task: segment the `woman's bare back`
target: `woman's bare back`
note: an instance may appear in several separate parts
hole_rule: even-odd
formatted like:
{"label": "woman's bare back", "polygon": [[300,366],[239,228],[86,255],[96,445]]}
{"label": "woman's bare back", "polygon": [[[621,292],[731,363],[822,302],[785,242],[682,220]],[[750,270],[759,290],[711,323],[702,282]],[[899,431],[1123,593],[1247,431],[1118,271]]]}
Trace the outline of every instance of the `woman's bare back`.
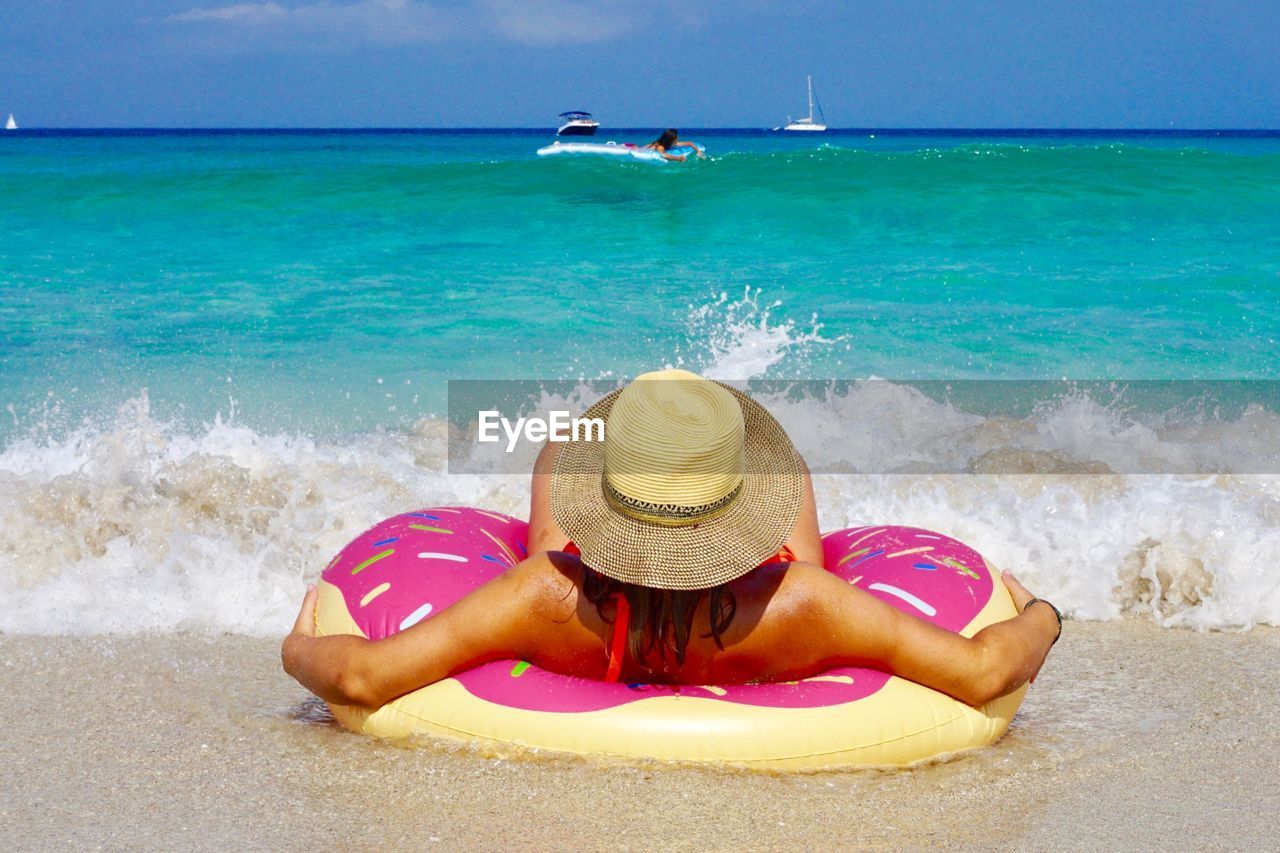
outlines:
{"label": "woman's bare back", "polygon": [[[728,585],[736,605],[733,619],[721,637],[722,649],[710,635],[709,599],[705,596],[694,613],[693,628],[682,664],[656,652],[639,661],[625,658],[620,679],[627,681],[697,684],[740,683],[809,672],[817,662],[802,659],[804,650],[815,646],[805,638],[813,624],[813,609],[806,604],[809,574],[824,570],[802,563],[766,565]],[[584,569],[576,555],[554,552],[535,555],[522,570],[542,578],[525,587],[536,594],[529,605],[546,623],[529,649],[531,662],[549,670],[596,679],[603,678],[608,664],[608,646],[616,614],[611,602],[598,609],[583,592]]]}

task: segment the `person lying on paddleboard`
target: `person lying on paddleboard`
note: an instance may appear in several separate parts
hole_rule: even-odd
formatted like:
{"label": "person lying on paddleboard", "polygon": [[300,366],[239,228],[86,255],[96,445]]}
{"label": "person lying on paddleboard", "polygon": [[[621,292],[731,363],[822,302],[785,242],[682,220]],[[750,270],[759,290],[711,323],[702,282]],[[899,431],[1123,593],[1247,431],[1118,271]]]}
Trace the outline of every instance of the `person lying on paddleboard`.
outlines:
{"label": "person lying on paddleboard", "polygon": [[687,155],[669,153],[673,148],[688,148],[693,150],[699,158],[705,159],[705,154],[702,149],[692,142],[679,140],[677,129],[669,128],[662,133],[656,140],[643,146],[643,148],[657,151],[663,155],[664,159],[683,162]]}
{"label": "person lying on paddleboard", "polygon": [[315,587],[308,590],[293,631],[281,646],[284,670],[327,702],[376,708],[410,691],[489,661],[515,658],[559,674],[614,681],[701,685],[798,680],[840,665],[877,667],[978,707],[1034,679],[1062,628],[1055,607],[1034,597],[1009,573],[1002,575],[1019,615],[987,627],[968,638],[913,617],[825,570],[811,478],[781,425],[759,404],[740,392],[685,371],[668,370],[645,375],[600,401],[586,414],[605,421],[604,441],[577,440],[546,445],[534,468],[527,559],[431,618],[379,641],[348,635],[315,637]]}

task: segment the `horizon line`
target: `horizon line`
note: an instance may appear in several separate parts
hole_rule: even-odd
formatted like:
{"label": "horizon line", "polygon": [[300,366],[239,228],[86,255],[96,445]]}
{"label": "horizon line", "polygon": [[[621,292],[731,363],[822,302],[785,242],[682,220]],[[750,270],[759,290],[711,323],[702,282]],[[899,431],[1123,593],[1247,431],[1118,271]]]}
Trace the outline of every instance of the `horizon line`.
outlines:
{"label": "horizon line", "polygon": [[[5,133],[77,131],[131,132],[142,131],[194,132],[302,132],[335,131],[370,132],[496,131],[543,132],[555,129],[551,126],[497,125],[329,125],[272,126],[268,125],[167,125],[105,126],[82,125],[42,126],[27,125]],[[1189,127],[1097,126],[987,126],[892,125],[888,126],[868,126],[828,127],[827,132],[847,133],[852,132],[965,132],[969,133],[992,132],[1047,133],[1059,132],[1082,133],[1162,133],[1166,134],[1195,133],[1207,134],[1216,133],[1280,133],[1280,127]],[[691,131],[721,131],[782,132],[778,127],[741,125],[685,125]],[[611,132],[634,131],[651,131],[656,125],[624,125],[608,128]]]}

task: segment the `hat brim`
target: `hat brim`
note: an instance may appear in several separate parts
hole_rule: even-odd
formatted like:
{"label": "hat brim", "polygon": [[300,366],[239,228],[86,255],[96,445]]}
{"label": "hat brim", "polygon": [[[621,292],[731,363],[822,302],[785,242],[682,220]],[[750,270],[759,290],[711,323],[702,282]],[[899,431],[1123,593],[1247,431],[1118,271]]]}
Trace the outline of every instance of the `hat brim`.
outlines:
{"label": "hat brim", "polygon": [[[550,504],[556,521],[578,547],[585,565],[615,580],[661,589],[685,590],[711,588],[743,576],[778,552],[796,526],[804,491],[802,464],[786,432],[764,407],[737,389],[718,383],[732,393],[740,405],[744,422],[744,465],[742,490],[727,510],[707,520],[683,526],[650,523],[618,512],[606,498],[603,487],[604,441],[569,440],[558,451],[552,473]],[[620,391],[612,392],[591,407],[584,417],[606,419]]]}

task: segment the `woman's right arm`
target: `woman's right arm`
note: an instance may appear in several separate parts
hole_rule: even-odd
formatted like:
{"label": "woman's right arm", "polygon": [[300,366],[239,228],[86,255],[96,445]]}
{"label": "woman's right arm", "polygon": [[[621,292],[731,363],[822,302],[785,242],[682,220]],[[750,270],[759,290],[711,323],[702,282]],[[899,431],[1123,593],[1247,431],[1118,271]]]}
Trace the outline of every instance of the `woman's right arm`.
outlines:
{"label": "woman's right arm", "polygon": [[560,564],[546,555],[534,555],[429,618],[403,631],[377,641],[349,635],[317,636],[315,628],[316,588],[310,586],[292,632],[283,641],[281,654],[284,670],[312,692],[326,701],[375,709],[401,695],[487,661],[512,658],[538,661],[549,649],[568,657],[600,641],[573,623],[564,611],[576,605],[570,594],[574,586],[566,574],[574,565]]}
{"label": "woman's right arm", "polygon": [[969,639],[910,615],[824,571],[811,574],[810,600],[819,617],[814,636],[819,637],[825,665],[860,665],[881,669],[947,694],[976,707],[1014,691],[1035,678],[1060,630],[1053,608],[1044,604],[1024,609],[1033,596],[1009,573],[1002,575],[1019,613],[1013,618],[987,626]]}

